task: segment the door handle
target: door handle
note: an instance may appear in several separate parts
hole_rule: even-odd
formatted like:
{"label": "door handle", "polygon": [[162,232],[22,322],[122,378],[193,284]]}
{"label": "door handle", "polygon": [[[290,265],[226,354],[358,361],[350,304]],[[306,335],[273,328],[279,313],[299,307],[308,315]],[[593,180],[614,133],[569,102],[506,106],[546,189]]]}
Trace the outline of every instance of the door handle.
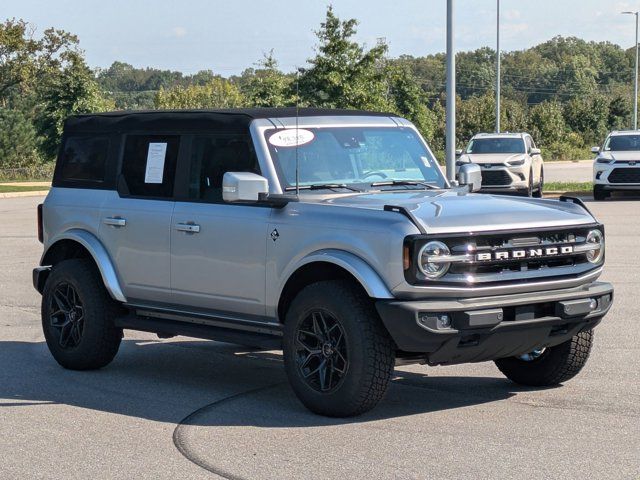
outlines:
{"label": "door handle", "polygon": [[126,219],[117,217],[107,217],[103,219],[103,224],[108,225],[116,227],[122,227],[126,226]]}
{"label": "door handle", "polygon": [[175,227],[177,231],[180,231],[190,233],[199,233],[200,231],[200,225],[199,225],[192,223],[178,223]]}

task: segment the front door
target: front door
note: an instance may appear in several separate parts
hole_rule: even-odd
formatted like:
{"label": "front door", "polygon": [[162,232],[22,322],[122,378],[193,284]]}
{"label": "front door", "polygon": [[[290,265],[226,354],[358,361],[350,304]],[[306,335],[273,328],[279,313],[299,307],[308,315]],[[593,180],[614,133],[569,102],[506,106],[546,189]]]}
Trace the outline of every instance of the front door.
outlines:
{"label": "front door", "polygon": [[173,303],[191,310],[206,310],[206,313],[219,314],[231,313],[247,318],[263,319],[265,315],[265,264],[268,235],[267,230],[271,209],[260,206],[226,204],[222,202],[222,176],[229,171],[246,171],[260,173],[249,135],[230,134],[226,135],[202,135],[190,137],[191,146],[188,150],[190,169],[187,198],[175,204],[171,229],[171,283]]}

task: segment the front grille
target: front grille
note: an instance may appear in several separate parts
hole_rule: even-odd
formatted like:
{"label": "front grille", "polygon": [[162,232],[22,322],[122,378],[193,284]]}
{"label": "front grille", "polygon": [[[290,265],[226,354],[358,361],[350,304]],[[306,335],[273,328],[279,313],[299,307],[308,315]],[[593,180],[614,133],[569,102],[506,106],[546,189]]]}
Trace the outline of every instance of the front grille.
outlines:
{"label": "front grille", "polygon": [[[476,260],[468,262],[453,262],[445,275],[436,281],[429,281],[430,284],[438,284],[444,286],[486,286],[495,284],[524,283],[559,278],[580,276],[598,267],[588,262],[584,253],[580,252],[520,258],[497,259],[496,253],[517,250],[559,248],[565,246],[578,246],[585,243],[588,232],[595,228],[603,229],[601,224],[575,227],[552,229],[542,229],[538,231],[519,231],[453,235],[436,237],[448,246],[452,256],[470,254],[492,253],[491,260],[482,261]],[[417,282],[428,281],[418,272],[415,278]]]}
{"label": "front grille", "polygon": [[482,178],[482,186],[497,186],[510,185],[512,182],[511,176],[509,174],[506,170],[484,170],[481,172]]}
{"label": "front grille", "polygon": [[608,181],[611,183],[640,183],[640,168],[616,168],[609,174]]}

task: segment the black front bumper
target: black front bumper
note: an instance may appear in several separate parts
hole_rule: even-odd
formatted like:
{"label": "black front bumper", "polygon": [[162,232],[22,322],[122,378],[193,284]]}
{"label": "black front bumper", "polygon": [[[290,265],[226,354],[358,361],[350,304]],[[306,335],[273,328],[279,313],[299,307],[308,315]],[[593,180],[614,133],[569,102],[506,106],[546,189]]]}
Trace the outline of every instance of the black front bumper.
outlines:
{"label": "black front bumper", "polygon": [[34,288],[40,293],[42,294],[46,280],[51,271],[51,266],[41,266],[33,269],[32,274],[32,280]]}
{"label": "black front bumper", "polygon": [[613,287],[610,283],[597,282],[576,288],[532,293],[455,300],[443,299],[412,301],[381,300],[376,303],[378,313],[401,353],[415,356],[423,354],[423,360],[430,364],[451,364],[483,361],[520,355],[544,347],[550,347],[565,342],[581,331],[594,328],[609,310],[613,300]]}

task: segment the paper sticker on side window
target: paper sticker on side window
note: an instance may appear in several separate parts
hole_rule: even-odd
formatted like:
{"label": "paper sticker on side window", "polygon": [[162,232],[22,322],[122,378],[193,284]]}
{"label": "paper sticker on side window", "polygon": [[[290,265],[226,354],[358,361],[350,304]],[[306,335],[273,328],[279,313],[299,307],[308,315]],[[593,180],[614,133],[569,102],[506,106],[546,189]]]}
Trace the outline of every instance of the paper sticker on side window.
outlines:
{"label": "paper sticker on side window", "polygon": [[163,179],[164,169],[167,147],[167,143],[149,143],[146,166],[145,177],[145,183],[156,184],[163,184]]}

